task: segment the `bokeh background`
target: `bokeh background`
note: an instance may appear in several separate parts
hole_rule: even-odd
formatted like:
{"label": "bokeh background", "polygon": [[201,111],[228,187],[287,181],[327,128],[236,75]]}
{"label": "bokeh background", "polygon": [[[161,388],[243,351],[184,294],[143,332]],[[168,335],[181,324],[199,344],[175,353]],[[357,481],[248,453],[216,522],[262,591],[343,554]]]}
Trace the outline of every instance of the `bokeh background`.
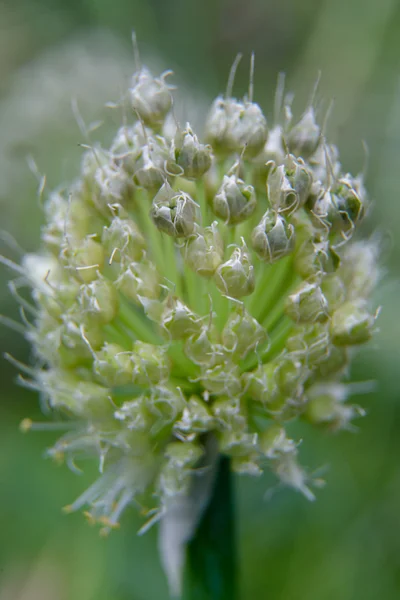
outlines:
{"label": "bokeh background", "polygon": [[[38,174],[46,174],[49,188],[76,176],[83,140],[70,106],[75,98],[85,122],[105,121],[95,135],[107,141],[120,118],[103,105],[118,98],[133,69],[130,33],[135,28],[144,60],[158,69],[172,68],[187,100],[178,110],[195,119],[206,111],[208,102],[225,87],[229,69],[236,52],[256,53],[255,98],[271,117],[277,72],[286,71],[288,88],[296,91],[295,108],[299,115],[321,70],[320,96],[335,101],[329,128],[330,138],[339,145],[343,166],[355,173],[365,168],[364,140],[369,148],[367,186],[376,204],[365,231],[379,230],[384,241],[382,261],[383,277],[374,302],[384,307],[379,320],[379,333],[369,347],[358,354],[350,376],[355,380],[375,380],[375,391],[358,399],[368,412],[356,432],[327,437],[301,425],[295,434],[305,439],[300,451],[303,463],[322,473],[328,484],[313,504],[291,490],[277,489],[272,477],[237,480],[238,522],[241,598],[256,600],[394,600],[400,598],[400,404],[399,400],[400,336],[399,300],[400,216],[400,0],[119,0],[0,0],[0,228],[11,233],[25,252],[38,247],[41,214],[37,197]],[[41,418],[36,396],[14,386],[16,372],[6,361],[0,360],[0,600],[167,600],[166,583],[158,562],[155,529],[140,539],[135,535],[141,521],[132,512],[124,516],[122,529],[104,541],[79,514],[64,516],[59,509],[83,490],[94,475],[89,469],[79,477],[41,457],[54,438],[51,433],[20,434],[17,426],[23,417]],[[29,349],[19,333],[0,327],[0,348],[29,363]],[[0,312],[11,318],[20,318],[7,289],[8,272],[1,268]],[[1,233],[1,253],[18,261],[20,249]],[[236,94],[244,93],[249,69],[243,61],[237,77]]]}

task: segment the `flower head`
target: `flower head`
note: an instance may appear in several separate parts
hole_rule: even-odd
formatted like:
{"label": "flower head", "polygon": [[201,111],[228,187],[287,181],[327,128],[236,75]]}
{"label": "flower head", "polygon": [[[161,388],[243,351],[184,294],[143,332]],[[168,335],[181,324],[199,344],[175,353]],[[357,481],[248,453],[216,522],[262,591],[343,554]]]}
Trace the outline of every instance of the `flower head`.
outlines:
{"label": "flower head", "polygon": [[122,512],[134,500],[163,514],[174,500],[188,494],[194,470],[204,456],[207,438],[213,437],[218,452],[230,455],[235,471],[257,475],[269,466],[286,483],[312,499],[307,473],[297,463],[298,444],[287,436],[285,422],[296,417],[335,429],[348,428],[360,410],[345,403],[349,393],[341,380],[349,364],[349,350],[371,338],[376,317],[368,301],[378,276],[376,243],[352,240],[368,207],[362,181],[341,170],[337,149],[325,143],[312,106],[294,126],[289,118],[269,132],[261,108],[249,97],[242,100],[231,98],[231,91],[213,102],[205,127],[205,145],[189,125],[169,135],[163,125],[172,105],[171,89],[166,82],[166,74],[156,79],[145,67],[140,67],[128,92],[131,111],[130,122],[118,131],[108,150],[96,146],[84,152],[80,177],[67,189],[52,192],[46,200],[41,252],[26,256],[18,272],[32,289],[34,321],[26,330],[37,360],[28,385],[39,391],[49,407],[68,430],[48,453],[71,464],[85,455],[98,458],[100,477],[68,510],[87,508],[90,520],[101,523],[105,532],[116,526]]}

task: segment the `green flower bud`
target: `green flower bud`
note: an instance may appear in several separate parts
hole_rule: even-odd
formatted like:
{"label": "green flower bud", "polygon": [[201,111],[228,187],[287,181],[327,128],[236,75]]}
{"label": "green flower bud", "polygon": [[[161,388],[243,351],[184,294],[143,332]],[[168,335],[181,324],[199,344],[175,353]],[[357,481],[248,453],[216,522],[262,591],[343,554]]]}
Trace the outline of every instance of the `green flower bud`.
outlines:
{"label": "green flower bud", "polygon": [[254,269],[250,261],[250,257],[244,240],[242,240],[242,248],[236,247],[233,251],[230,259],[218,267],[215,276],[215,281],[218,288],[226,295],[235,298],[239,298],[251,294],[254,290],[255,286]]}
{"label": "green flower bud", "polygon": [[132,382],[132,375],[133,367],[130,355],[123,347],[116,344],[105,343],[103,347],[94,354],[93,366],[93,370],[105,386],[118,386],[125,385]]}
{"label": "green flower bud", "polygon": [[131,104],[133,108],[143,122],[150,127],[156,127],[161,125],[170,109],[172,104],[172,97],[169,89],[171,89],[165,81],[170,72],[166,72],[158,78],[154,78],[146,67],[142,67],[132,78],[131,87],[129,91]]}
{"label": "green flower bud", "polygon": [[274,211],[268,210],[263,216],[259,224],[254,229],[251,237],[252,245],[255,251],[261,259],[268,263],[272,263],[289,254],[294,250],[295,231],[293,225],[287,223],[283,216],[278,214]]}
{"label": "green flower bud", "polygon": [[270,404],[276,400],[279,395],[279,392],[275,378],[275,374],[276,364],[268,363],[264,365],[260,365],[257,369],[250,373],[245,373],[243,376],[244,388],[247,394],[254,400],[262,403],[266,405]]}
{"label": "green flower bud", "polygon": [[246,185],[242,180],[235,175],[225,175],[221,186],[213,201],[213,210],[216,215],[230,225],[237,224],[242,222],[252,215],[256,207],[256,197],[254,188],[250,185]]}
{"label": "green flower bud", "polygon": [[146,246],[144,237],[133,220],[124,218],[114,217],[111,223],[108,227],[104,227],[102,237],[102,243],[109,258],[108,263],[116,262],[119,263],[121,260],[133,262],[141,259]]}
{"label": "green flower bud", "polygon": [[216,151],[222,153],[240,153],[244,148],[247,155],[252,156],[256,156],[262,149],[267,139],[268,132],[266,120],[260,108],[256,103],[250,102],[239,102],[232,98],[225,99],[220,96],[212,104],[206,123],[206,137]]}
{"label": "green flower bud", "polygon": [[304,282],[298,287],[296,291],[289,295],[285,304],[285,313],[296,322],[302,322],[306,323],[318,321],[322,322],[326,320],[328,315],[328,303],[318,283]]}
{"label": "green flower bud", "polygon": [[299,122],[290,129],[286,137],[286,143],[291,153],[292,153],[296,156],[307,158],[315,152],[321,141],[321,131],[315,120],[315,116],[314,109],[310,106],[304,113]]}
{"label": "green flower bud", "polygon": [[286,345],[287,350],[294,355],[297,355],[303,363],[310,367],[319,364],[327,358],[329,354],[331,341],[327,324],[315,323],[296,327],[295,331],[288,339]]}
{"label": "green flower bud", "polygon": [[222,395],[232,397],[234,397],[240,394],[242,388],[240,378],[240,371],[238,365],[231,363],[222,363],[204,370],[201,376],[201,380],[203,385],[208,392],[213,395]]}
{"label": "green flower bud", "polygon": [[115,283],[116,287],[129,299],[135,302],[139,302],[143,305],[143,297],[149,299],[158,299],[160,291],[160,286],[159,281],[160,275],[153,264],[148,261],[143,260],[139,263],[132,263],[120,274]]}
{"label": "green flower bud", "polygon": [[347,345],[361,344],[369,340],[372,335],[372,331],[375,321],[375,317],[368,310],[363,299],[356,301],[348,301],[341,306],[333,313],[330,328],[333,343],[340,346]]}
{"label": "green flower bud", "polygon": [[377,262],[378,254],[378,247],[376,242],[370,241],[357,241],[344,248],[342,264],[338,273],[347,291],[347,295],[349,299],[355,300],[359,297],[367,299],[379,280],[379,270]]}
{"label": "green flower bud", "polygon": [[140,386],[145,386],[151,384],[158,384],[167,380],[169,373],[169,363],[165,348],[140,341],[136,341],[133,346],[131,358],[132,362],[132,382]]}
{"label": "green flower bud", "polygon": [[220,234],[218,230],[218,223],[214,221],[211,226],[201,230],[196,230],[193,235],[188,238],[184,247],[184,259],[186,264],[194,271],[200,275],[206,277],[211,277],[222,262],[223,256],[223,242]]}
{"label": "green flower bud", "polygon": [[207,327],[202,327],[199,333],[194,333],[186,340],[185,347],[185,354],[194,364],[207,366],[215,364],[217,362],[222,362],[218,358],[218,351],[215,347],[210,338],[211,337]]}
{"label": "green flower bud", "polygon": [[78,302],[82,311],[94,317],[103,324],[108,323],[114,319],[118,311],[118,297],[114,286],[110,283],[103,279],[97,279],[89,283],[82,286],[78,298]]}
{"label": "green flower bud", "polygon": [[131,199],[134,192],[134,188],[131,176],[120,167],[114,164],[104,164],[106,165],[99,166],[95,174],[95,181],[99,191],[99,195],[104,205],[112,203],[119,202],[126,205]]}
{"label": "green flower bud", "polygon": [[289,155],[285,164],[285,171],[286,177],[292,188],[296,194],[297,207],[302,207],[307,201],[311,191],[313,179],[310,169],[306,165],[302,158],[297,158],[292,155]]}
{"label": "green flower bud", "polygon": [[272,163],[270,169],[267,181],[268,198],[274,210],[278,212],[283,212],[289,215],[299,207],[299,201],[297,193],[286,175],[284,164],[277,167]]}
{"label": "green flower bud", "polygon": [[86,237],[80,245],[73,247],[67,243],[62,248],[60,256],[60,260],[66,267],[71,269],[79,280],[88,283],[98,278],[98,272],[103,270],[105,259],[105,254],[103,246],[99,243],[95,241],[90,237]]}
{"label": "green flower bud", "polygon": [[328,378],[341,373],[349,366],[349,356],[347,348],[343,346],[336,346],[330,345],[328,351],[327,355],[318,365],[316,372],[316,377],[323,379]]}
{"label": "green flower bud", "polygon": [[159,230],[173,237],[187,237],[194,232],[197,216],[197,205],[188,194],[183,192],[177,193],[172,190],[168,183],[164,183],[152,202],[151,216],[155,224]]}
{"label": "green flower bud", "polygon": [[124,402],[119,409],[114,412],[114,418],[118,421],[122,422],[127,428],[129,430],[135,431],[137,436],[137,432],[145,432],[151,430],[154,423],[154,418],[149,409],[149,399],[144,396],[140,396],[137,398]]}
{"label": "green flower bud", "polygon": [[297,272],[304,278],[312,277],[314,275],[319,275],[322,273],[331,273],[337,270],[340,264],[340,257],[331,246],[328,241],[319,235],[315,235],[310,239],[306,239],[295,252],[294,260],[294,264]]}
{"label": "green flower bud", "polygon": [[183,171],[183,175],[189,179],[198,179],[208,171],[211,166],[212,160],[212,148],[208,145],[200,144],[197,137],[193,132],[188,122],[184,131],[178,131],[172,143],[171,152],[171,158]]}
{"label": "green flower bud", "polygon": [[151,135],[151,130],[144,127],[143,123],[137,121],[132,127],[124,126],[120,128],[112,143],[110,150],[112,158],[112,164],[123,169],[127,173],[132,176],[134,175],[136,161],[140,158],[142,147],[146,145],[148,139]]}
{"label": "green flower bud", "polygon": [[263,344],[267,339],[267,334],[264,328],[246,311],[244,307],[230,314],[222,332],[222,343],[226,351],[239,359],[243,359],[259,345]]}
{"label": "green flower bud", "polygon": [[329,308],[329,312],[335,311],[339,306],[343,304],[346,294],[346,289],[342,281],[337,274],[326,275],[322,280],[321,285],[321,290],[328,303]]}
{"label": "green flower bud", "polygon": [[194,334],[199,332],[201,327],[200,317],[191,311],[182,301],[177,298],[172,297],[168,297],[164,311],[162,315],[161,324],[167,331],[173,340],[183,340]]}
{"label": "green flower bud", "polygon": [[183,410],[182,415],[179,421],[177,421],[174,427],[175,431],[181,434],[198,434],[212,430],[215,424],[215,419],[211,413],[209,408],[205,402],[196,396],[191,396],[188,401],[187,404]]}
{"label": "green flower bud", "polygon": [[365,415],[364,411],[359,407],[352,405],[348,405],[344,404],[348,396],[348,389],[343,385],[336,383],[313,385],[307,392],[308,399],[304,415],[313,425],[324,425],[328,426],[330,430],[335,431],[343,429],[351,429],[351,422],[355,417]]}
{"label": "green flower bud", "polygon": [[166,141],[159,136],[149,138],[147,144],[143,145],[134,166],[134,173],[133,180],[136,185],[152,192],[158,191],[166,179],[165,164],[168,158],[168,147]]}
{"label": "green flower bud", "polygon": [[72,373],[59,369],[40,372],[39,381],[45,395],[51,398],[51,406],[57,409],[63,409],[75,416],[100,416],[108,414],[112,408],[108,389],[89,380],[84,380]]}

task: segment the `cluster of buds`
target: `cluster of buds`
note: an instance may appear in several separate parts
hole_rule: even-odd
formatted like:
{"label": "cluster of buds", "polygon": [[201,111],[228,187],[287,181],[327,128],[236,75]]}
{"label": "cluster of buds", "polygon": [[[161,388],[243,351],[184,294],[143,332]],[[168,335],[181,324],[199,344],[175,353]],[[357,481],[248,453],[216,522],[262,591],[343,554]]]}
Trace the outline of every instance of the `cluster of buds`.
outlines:
{"label": "cluster of buds", "polygon": [[169,118],[173,99],[165,74],[156,79],[146,68],[139,68],[127,93],[131,120],[118,131],[109,150],[96,146],[85,150],[80,177],[66,189],[52,192],[45,201],[41,252],[27,255],[17,271],[33,290],[33,322],[27,326],[26,337],[33,345],[36,361],[25,384],[39,392],[66,432],[48,453],[72,466],[84,456],[98,457],[100,478],[69,507],[70,511],[84,508],[90,521],[102,523],[104,533],[116,526],[123,510],[134,501],[162,516],[170,504],[189,493],[194,471],[202,464],[207,442],[212,437],[219,453],[230,456],[233,470],[257,476],[269,466],[284,483],[312,498],[310,478],[298,462],[298,443],[290,439],[284,427],[295,417],[330,430],[347,429],[361,410],[346,403],[350,391],[343,382],[353,349],[368,340],[374,331],[376,317],[368,300],[378,278],[376,243],[353,237],[368,207],[362,179],[342,171],[336,147],[328,144],[316,119],[313,105],[294,124],[289,105],[281,112],[286,116],[269,130],[260,106],[252,100],[252,83],[246,99],[232,98],[232,77],[226,95],[213,101],[203,132],[194,132],[189,123],[172,131]]}

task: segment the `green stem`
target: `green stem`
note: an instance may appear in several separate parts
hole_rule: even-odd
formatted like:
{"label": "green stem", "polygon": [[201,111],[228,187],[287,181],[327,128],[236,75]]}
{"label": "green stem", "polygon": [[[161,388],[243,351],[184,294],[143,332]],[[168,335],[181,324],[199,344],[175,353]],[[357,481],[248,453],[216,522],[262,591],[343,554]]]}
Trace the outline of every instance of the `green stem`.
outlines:
{"label": "green stem", "polygon": [[233,486],[230,459],[226,457],[221,457],[211,499],[202,517],[194,537],[188,545],[183,600],[238,600],[234,512]]}

